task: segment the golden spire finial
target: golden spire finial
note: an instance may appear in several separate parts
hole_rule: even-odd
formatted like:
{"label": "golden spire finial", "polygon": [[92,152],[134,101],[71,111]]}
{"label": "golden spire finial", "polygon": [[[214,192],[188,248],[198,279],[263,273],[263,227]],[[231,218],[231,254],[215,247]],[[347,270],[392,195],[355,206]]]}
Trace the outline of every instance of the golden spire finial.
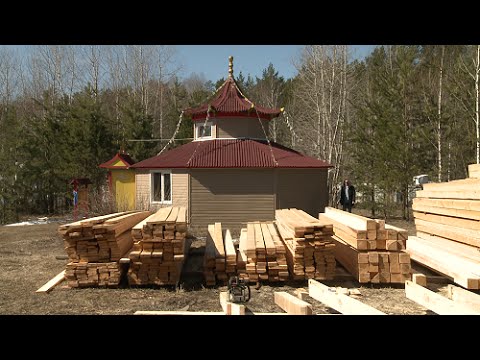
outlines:
{"label": "golden spire finial", "polygon": [[233,56],[229,56],[229,77],[233,77]]}

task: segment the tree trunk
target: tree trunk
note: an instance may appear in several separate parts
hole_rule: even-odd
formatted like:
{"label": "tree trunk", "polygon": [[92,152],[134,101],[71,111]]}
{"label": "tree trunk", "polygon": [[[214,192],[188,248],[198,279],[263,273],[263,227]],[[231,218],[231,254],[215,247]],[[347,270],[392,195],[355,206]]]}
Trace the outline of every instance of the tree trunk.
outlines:
{"label": "tree trunk", "polygon": [[444,57],[445,51],[445,46],[442,46],[440,62],[439,75],[439,89],[438,93],[437,124],[437,150],[438,172],[438,182],[442,182],[442,94],[443,72]]}
{"label": "tree trunk", "polygon": [[480,127],[479,100],[480,102],[479,95],[479,85],[480,63],[480,45],[477,45],[476,63],[475,64],[476,68],[475,77],[475,95],[476,93],[475,102],[475,115],[476,135],[476,163],[480,165]]}

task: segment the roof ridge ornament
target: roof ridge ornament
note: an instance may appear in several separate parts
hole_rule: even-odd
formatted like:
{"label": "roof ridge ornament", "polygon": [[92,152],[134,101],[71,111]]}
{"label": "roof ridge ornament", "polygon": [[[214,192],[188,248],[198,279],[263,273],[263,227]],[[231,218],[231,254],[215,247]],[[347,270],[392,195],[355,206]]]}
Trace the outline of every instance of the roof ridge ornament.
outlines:
{"label": "roof ridge ornament", "polygon": [[229,71],[229,77],[232,78],[233,78],[233,56],[229,56],[229,68],[228,73]]}

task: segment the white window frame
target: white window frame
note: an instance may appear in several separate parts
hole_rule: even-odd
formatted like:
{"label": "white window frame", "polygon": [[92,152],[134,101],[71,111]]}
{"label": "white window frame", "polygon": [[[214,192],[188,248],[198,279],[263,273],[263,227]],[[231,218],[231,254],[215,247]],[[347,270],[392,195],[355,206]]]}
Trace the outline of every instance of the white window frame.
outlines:
{"label": "white window frame", "polygon": [[[161,169],[163,170],[151,170],[150,173],[150,200],[151,204],[172,204],[173,198],[173,184],[172,171],[170,170],[165,170]],[[153,181],[154,174],[161,174],[161,180],[160,184],[161,190],[161,201],[155,201],[154,198],[154,179]],[[164,200],[164,174],[169,174],[170,176],[170,200]]]}
{"label": "white window frame", "polygon": [[[214,125],[212,121],[207,121],[206,124],[203,120],[203,122],[199,122],[195,124],[195,138],[198,140],[212,139],[213,138],[214,130]],[[200,136],[200,128],[205,125],[205,124],[211,128],[211,132],[210,136]]]}

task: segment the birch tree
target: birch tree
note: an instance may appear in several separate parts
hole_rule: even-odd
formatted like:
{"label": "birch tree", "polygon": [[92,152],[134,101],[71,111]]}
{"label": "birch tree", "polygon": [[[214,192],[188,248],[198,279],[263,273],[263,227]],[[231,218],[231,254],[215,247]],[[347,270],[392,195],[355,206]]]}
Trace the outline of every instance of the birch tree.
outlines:
{"label": "birch tree", "polygon": [[325,160],[334,165],[334,169],[329,172],[328,182],[330,198],[333,204],[336,198],[336,189],[342,166],[342,162],[344,138],[344,127],[347,120],[348,74],[348,46],[340,45],[327,46],[323,45],[310,45],[305,48],[297,68],[298,74],[296,93],[298,97],[300,108],[299,113],[295,114],[297,120],[299,137],[302,141],[302,145],[298,144],[309,154],[321,159]]}

